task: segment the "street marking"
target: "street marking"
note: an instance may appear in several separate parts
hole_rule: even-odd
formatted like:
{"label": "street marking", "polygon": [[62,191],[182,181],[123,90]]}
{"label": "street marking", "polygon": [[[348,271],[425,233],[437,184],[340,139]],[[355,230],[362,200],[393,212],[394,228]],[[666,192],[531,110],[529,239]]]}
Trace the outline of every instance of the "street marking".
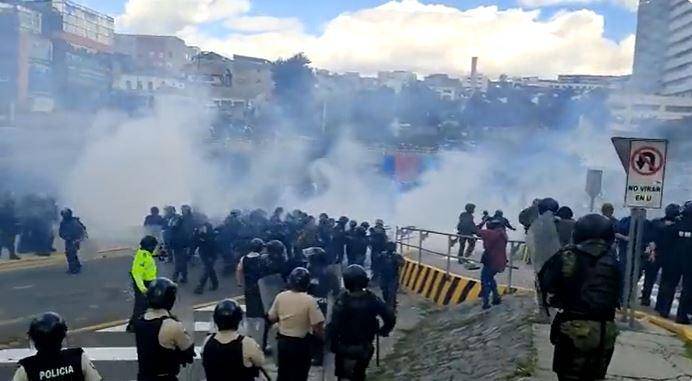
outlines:
{"label": "street marking", "polygon": [[33,285],[16,286],[12,287],[13,290],[21,290],[30,289],[36,286],[32,284]]}

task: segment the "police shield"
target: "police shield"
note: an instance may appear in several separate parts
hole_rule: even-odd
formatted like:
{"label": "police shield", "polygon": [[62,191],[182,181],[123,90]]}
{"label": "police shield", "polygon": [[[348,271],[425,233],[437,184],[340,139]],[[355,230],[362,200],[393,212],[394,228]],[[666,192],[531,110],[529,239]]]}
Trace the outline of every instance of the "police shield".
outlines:
{"label": "police shield", "polygon": [[269,311],[273,303],[276,296],[285,289],[285,283],[283,279],[280,274],[273,274],[259,279],[258,283],[263,306],[265,311]]}

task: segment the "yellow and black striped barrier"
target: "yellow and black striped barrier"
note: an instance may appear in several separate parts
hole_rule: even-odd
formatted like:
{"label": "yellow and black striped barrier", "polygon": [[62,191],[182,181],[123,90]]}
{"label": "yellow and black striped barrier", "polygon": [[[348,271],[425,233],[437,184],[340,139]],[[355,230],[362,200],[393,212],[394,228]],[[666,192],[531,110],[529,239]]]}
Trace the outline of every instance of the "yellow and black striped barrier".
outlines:
{"label": "yellow and black striped barrier", "polygon": [[[400,284],[407,289],[424,297],[440,305],[453,305],[478,299],[480,295],[481,287],[480,281],[450,273],[448,276],[445,271],[431,266],[406,259],[405,264],[400,276]],[[507,291],[507,286],[498,285],[498,290],[504,295]]]}

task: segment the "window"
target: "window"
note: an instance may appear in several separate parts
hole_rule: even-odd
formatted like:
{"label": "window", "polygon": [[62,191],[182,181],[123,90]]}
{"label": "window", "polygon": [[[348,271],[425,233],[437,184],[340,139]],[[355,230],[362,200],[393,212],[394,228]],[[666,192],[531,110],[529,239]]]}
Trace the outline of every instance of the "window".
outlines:
{"label": "window", "polygon": [[137,81],[137,90],[143,90],[143,85],[141,81]]}
{"label": "window", "polygon": [[132,90],[132,81],[128,80],[126,82],[126,87],[128,90]]}
{"label": "window", "polygon": [[153,91],[154,90],[154,86],[152,81],[149,81],[148,84],[148,89],[149,91]]}
{"label": "window", "polygon": [[665,110],[669,112],[687,113],[691,113],[692,111],[692,106],[666,106]]}
{"label": "window", "polygon": [[661,108],[660,107],[659,105],[636,104],[632,107],[632,109],[638,111],[657,111]]}

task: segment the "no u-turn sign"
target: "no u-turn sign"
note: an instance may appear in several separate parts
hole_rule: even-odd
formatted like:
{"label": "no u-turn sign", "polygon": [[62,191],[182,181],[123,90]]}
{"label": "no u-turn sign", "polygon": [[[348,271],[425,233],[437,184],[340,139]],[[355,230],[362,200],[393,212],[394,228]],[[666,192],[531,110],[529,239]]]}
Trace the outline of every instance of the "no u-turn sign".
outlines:
{"label": "no u-turn sign", "polygon": [[667,155],[667,140],[647,139],[613,138],[613,142],[627,173],[627,182],[625,196],[625,204],[629,207],[636,207],[658,209],[662,207],[663,193]]}

